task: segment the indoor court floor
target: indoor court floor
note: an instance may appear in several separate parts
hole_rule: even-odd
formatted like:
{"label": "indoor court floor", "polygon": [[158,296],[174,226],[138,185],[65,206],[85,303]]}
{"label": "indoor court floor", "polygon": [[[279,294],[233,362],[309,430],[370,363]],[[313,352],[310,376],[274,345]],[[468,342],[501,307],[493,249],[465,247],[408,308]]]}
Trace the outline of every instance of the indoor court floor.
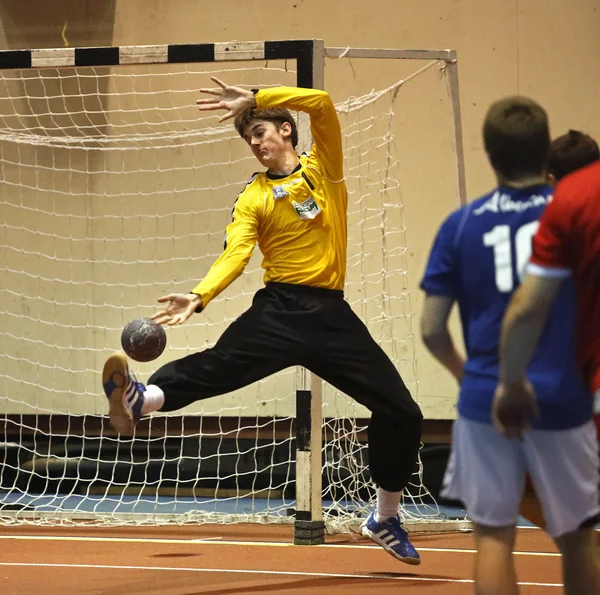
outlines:
{"label": "indoor court floor", "polygon": [[[37,527],[22,525],[0,527],[0,594],[5,595],[190,595],[260,594],[319,595],[388,593],[461,595],[472,592],[473,539],[471,533],[412,534],[411,538],[423,558],[420,566],[410,566],[399,562],[378,546],[354,534],[328,536],[325,544],[317,546],[295,546],[291,544],[293,529],[290,525],[213,525],[156,527]],[[561,593],[560,559],[552,542],[541,530],[520,527],[516,547],[517,572],[523,595]]]}

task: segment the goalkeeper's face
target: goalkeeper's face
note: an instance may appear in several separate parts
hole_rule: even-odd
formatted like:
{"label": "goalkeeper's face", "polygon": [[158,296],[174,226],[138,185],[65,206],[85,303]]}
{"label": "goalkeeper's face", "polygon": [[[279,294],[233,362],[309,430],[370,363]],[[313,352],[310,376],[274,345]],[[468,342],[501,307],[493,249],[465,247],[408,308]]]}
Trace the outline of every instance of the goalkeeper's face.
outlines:
{"label": "goalkeeper's face", "polygon": [[285,122],[278,126],[275,122],[259,120],[251,123],[247,126],[244,135],[244,139],[249,145],[253,153],[261,164],[265,167],[270,168],[275,168],[283,161],[289,152],[296,153],[291,141],[291,127],[289,123]]}

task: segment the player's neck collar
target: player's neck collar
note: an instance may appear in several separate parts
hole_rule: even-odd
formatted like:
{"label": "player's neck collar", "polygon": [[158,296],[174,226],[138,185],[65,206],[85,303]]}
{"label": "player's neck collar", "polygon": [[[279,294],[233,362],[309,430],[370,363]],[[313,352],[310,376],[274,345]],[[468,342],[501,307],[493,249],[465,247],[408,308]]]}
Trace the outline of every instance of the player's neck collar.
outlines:
{"label": "player's neck collar", "polygon": [[501,184],[497,186],[497,190],[502,194],[506,194],[511,196],[528,195],[534,193],[552,191],[552,187],[547,183],[534,183],[523,186],[516,186]]}
{"label": "player's neck collar", "polygon": [[295,173],[301,169],[301,163],[298,163],[294,168],[293,170],[286,174],[276,174],[272,173],[269,171],[266,172],[266,176],[270,179],[276,180],[285,178],[294,173]]}
{"label": "player's neck collar", "polygon": [[543,186],[548,185],[548,180],[546,175],[534,176],[520,180],[508,180],[498,176],[498,187],[501,188],[517,190],[539,186]]}

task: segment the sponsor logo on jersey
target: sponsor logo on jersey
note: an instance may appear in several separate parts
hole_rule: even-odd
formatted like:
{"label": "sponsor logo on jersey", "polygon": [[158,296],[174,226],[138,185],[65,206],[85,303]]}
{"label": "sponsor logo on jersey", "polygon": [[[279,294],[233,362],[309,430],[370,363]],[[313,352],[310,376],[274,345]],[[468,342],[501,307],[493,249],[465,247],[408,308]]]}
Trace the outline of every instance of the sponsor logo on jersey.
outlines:
{"label": "sponsor logo on jersey", "polygon": [[297,184],[302,183],[302,178],[295,178],[279,185],[273,186],[272,190],[274,199],[280,199],[284,197],[289,195],[288,189],[292,186]]}
{"label": "sponsor logo on jersey", "polygon": [[496,213],[501,212],[522,212],[528,209],[543,206],[552,201],[552,194],[544,195],[533,195],[525,200],[513,200],[510,195],[501,193],[500,191],[496,191],[486,202],[473,211],[473,215],[480,215],[488,211]]}
{"label": "sponsor logo on jersey", "polygon": [[273,195],[274,199],[280,199],[284,197],[289,195],[289,194],[283,185],[273,186]]}
{"label": "sponsor logo on jersey", "polygon": [[294,201],[292,201],[293,206],[299,218],[303,220],[307,220],[314,219],[317,215],[321,213],[321,209],[315,199],[311,196],[306,200],[301,203],[297,203]]}

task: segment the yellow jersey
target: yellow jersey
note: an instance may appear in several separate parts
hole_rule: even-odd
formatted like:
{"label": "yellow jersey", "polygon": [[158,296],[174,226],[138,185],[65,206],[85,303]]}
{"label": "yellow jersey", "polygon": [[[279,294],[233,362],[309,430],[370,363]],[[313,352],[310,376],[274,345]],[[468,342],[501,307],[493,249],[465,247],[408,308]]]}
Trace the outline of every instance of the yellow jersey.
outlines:
{"label": "yellow jersey", "polygon": [[242,273],[257,242],[262,253],[265,283],[278,282],[341,290],[345,282],[347,239],[347,190],[344,180],[341,129],[333,102],[327,93],[319,90],[283,87],[260,90],[255,96],[257,108],[281,107],[309,113],[314,144],[309,153],[301,155],[298,167],[287,176],[275,176],[265,172],[254,174],[235,202],[231,222],[226,229],[224,252],[214,263],[202,281],[191,292],[201,296],[203,308]]}

